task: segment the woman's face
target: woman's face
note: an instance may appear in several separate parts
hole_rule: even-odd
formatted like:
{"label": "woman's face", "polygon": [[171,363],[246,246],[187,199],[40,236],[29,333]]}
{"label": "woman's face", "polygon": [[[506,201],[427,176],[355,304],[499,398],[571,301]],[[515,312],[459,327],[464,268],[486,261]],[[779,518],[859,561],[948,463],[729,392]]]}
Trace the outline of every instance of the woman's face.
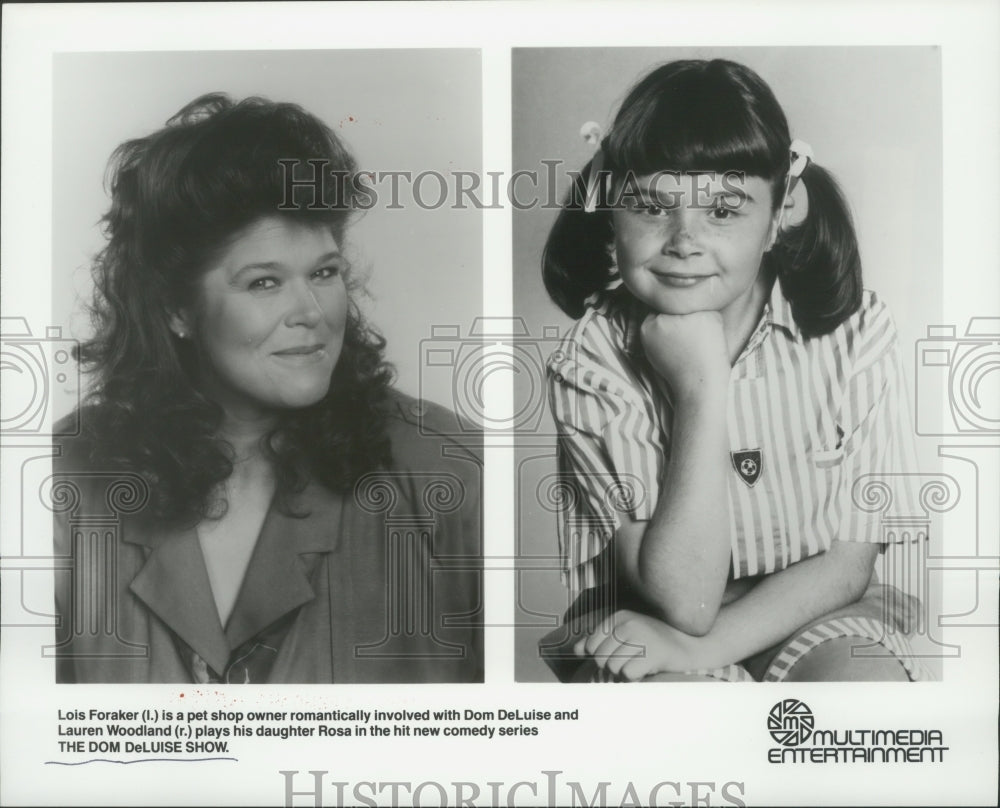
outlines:
{"label": "woman's face", "polygon": [[768,280],[760,277],[761,259],[771,243],[776,219],[772,211],[770,183],[762,178],[735,174],[691,173],[662,173],[638,177],[636,185],[620,190],[621,204],[613,210],[616,262],[624,285],[655,312],[678,315],[707,310],[734,312],[756,300]]}
{"label": "woman's face", "polygon": [[342,348],[349,301],[343,276],[347,264],[328,228],[304,225],[277,216],[261,218],[240,232],[211,264],[200,279],[194,305],[172,316],[172,327],[193,340],[199,357],[198,380],[202,392],[234,416],[248,419],[286,409],[301,408],[317,403],[327,392]]}

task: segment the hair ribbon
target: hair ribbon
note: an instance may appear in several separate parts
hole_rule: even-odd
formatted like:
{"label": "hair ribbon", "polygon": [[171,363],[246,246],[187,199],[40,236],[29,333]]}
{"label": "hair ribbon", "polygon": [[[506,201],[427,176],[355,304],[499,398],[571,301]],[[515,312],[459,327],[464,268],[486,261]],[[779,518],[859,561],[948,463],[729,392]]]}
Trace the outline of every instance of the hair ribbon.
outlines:
{"label": "hair ribbon", "polygon": [[809,162],[814,160],[814,154],[811,146],[803,141],[796,139],[791,142],[789,149],[791,161],[789,172],[789,178],[793,177],[797,179],[802,173]]}
{"label": "hair ribbon", "polygon": [[599,190],[604,164],[604,153],[601,145],[602,131],[600,125],[592,121],[588,121],[580,128],[580,136],[589,144],[597,146],[592,160],[585,193],[584,212],[589,213],[595,212],[599,194]]}
{"label": "hair ribbon", "polygon": [[811,146],[803,141],[797,139],[792,141],[789,148],[790,166],[786,179],[781,211],[778,222],[777,231],[781,230],[789,200],[789,195],[803,172],[809,163],[814,160],[814,154]]}

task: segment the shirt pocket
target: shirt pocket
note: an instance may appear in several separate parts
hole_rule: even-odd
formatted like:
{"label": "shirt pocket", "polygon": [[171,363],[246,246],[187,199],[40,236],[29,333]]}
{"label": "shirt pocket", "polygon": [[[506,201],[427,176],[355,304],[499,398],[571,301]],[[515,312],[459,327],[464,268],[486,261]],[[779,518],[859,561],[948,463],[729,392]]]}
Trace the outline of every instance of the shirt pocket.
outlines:
{"label": "shirt pocket", "polygon": [[818,469],[834,469],[842,464],[849,452],[848,437],[844,427],[836,416],[822,407],[816,414],[816,434],[811,437],[809,457],[811,464]]}
{"label": "shirt pocket", "polygon": [[845,447],[842,443],[841,445],[832,449],[821,449],[813,451],[811,459],[814,466],[820,469],[832,469],[837,467],[842,464],[846,455]]}

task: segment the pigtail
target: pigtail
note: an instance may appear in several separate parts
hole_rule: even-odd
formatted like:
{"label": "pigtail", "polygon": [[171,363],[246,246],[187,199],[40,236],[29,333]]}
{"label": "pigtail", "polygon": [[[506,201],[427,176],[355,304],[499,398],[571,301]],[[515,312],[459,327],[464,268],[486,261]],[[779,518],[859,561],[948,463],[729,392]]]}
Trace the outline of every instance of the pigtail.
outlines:
{"label": "pigtail", "polygon": [[588,182],[593,166],[593,160],[574,179],[573,183],[546,241],[542,257],[542,269],[544,285],[550,297],[563,312],[575,319],[582,316],[586,307],[586,299],[606,287],[614,261],[610,246],[614,240],[610,207],[599,203],[595,211],[587,213],[584,209]]}
{"label": "pigtail", "polygon": [[806,336],[818,336],[831,332],[859,309],[862,299],[862,269],[855,230],[847,203],[833,176],[820,166],[811,161],[801,175],[808,195],[808,213],[803,222],[781,234],[770,254],[770,258],[786,298],[790,301],[795,321]]}

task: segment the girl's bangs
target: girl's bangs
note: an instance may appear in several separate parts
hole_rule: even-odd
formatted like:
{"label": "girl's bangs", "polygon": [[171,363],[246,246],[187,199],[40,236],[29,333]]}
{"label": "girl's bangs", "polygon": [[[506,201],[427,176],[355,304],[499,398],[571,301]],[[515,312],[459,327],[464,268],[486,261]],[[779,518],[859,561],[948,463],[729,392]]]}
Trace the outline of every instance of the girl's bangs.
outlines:
{"label": "girl's bangs", "polygon": [[783,144],[780,133],[770,130],[738,93],[731,93],[732,98],[720,97],[720,93],[689,91],[679,88],[673,93],[661,93],[649,104],[635,103],[620,113],[606,142],[605,149],[613,170],[631,171],[640,176],[662,171],[695,172],[726,172],[737,171],[771,180],[787,171],[787,144]]}

